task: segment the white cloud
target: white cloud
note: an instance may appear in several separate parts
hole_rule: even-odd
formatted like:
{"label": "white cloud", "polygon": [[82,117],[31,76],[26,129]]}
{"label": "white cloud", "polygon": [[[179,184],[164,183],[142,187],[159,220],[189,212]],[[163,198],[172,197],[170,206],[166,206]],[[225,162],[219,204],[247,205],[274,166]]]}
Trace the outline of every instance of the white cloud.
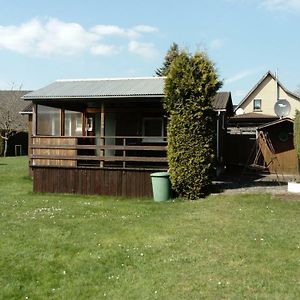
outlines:
{"label": "white cloud", "polygon": [[113,45],[100,44],[96,44],[98,45],[93,46],[90,50],[91,53],[95,55],[111,55],[118,54],[121,50],[121,49]]}
{"label": "white cloud", "polygon": [[87,31],[78,24],[74,23],[65,23],[61,21],[54,19],[50,19],[43,28],[45,35],[41,36],[39,41],[37,42],[36,47],[37,53],[49,55],[54,54],[59,54],[72,55],[81,52],[98,39],[96,35],[91,33]]}
{"label": "white cloud", "polygon": [[[128,39],[130,46],[129,51],[147,58],[153,55],[156,50],[153,43],[140,43],[137,40],[146,34],[159,31],[154,27],[146,25],[139,25],[132,28],[123,28],[116,25],[97,25],[91,28],[86,29],[77,23],[67,23],[54,18],[41,19],[35,18],[18,26],[0,26],[0,50],[5,49],[24,54],[43,56],[60,55],[74,55],[87,51],[94,55],[106,55],[117,54],[124,48],[124,39]],[[110,37],[121,37],[121,40],[116,40],[113,45],[104,40]],[[144,50],[142,55],[142,49]]]}
{"label": "white cloud", "polygon": [[156,56],[157,55],[157,51],[153,43],[147,43],[139,42],[135,40],[129,42],[128,47],[129,52],[136,54],[145,58],[152,58]]}
{"label": "white cloud", "polygon": [[3,48],[22,53],[25,53],[31,50],[34,43],[38,41],[40,37],[44,35],[45,33],[40,23],[37,19],[33,19],[27,23],[19,25],[19,27],[15,26],[0,26],[0,49]]}
{"label": "white cloud", "polygon": [[263,6],[270,10],[274,10],[295,11],[300,11],[300,0],[263,0],[262,3]]}
{"label": "white cloud", "polygon": [[149,33],[156,32],[159,30],[155,27],[154,27],[146,25],[137,25],[139,26],[135,26],[133,29],[134,31],[138,32]]}

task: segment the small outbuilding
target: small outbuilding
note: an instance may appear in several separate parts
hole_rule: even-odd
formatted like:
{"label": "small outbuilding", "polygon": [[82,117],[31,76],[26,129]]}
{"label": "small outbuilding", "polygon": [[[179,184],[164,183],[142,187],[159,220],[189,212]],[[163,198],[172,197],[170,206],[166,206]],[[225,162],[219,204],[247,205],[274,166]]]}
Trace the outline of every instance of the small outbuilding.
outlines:
{"label": "small outbuilding", "polygon": [[[162,103],[164,96],[164,77],[144,78],[89,79],[77,80],[60,80],[34,92],[25,95],[22,99],[33,102],[31,123],[32,131],[30,138],[30,166],[32,170],[34,191],[43,192],[56,192],[90,194],[101,194],[123,196],[151,196],[152,192],[150,178],[150,174],[156,171],[166,171],[168,167],[166,154],[167,146],[166,129],[167,119],[163,110]],[[227,116],[232,114],[233,110],[231,97],[230,93],[223,92],[217,94],[212,102],[216,115],[216,149],[217,163],[222,169],[224,146],[224,137],[227,131]]]}
{"label": "small outbuilding", "polygon": [[298,158],[294,147],[293,140],[293,125],[294,121],[289,118],[282,118],[282,119],[260,126],[257,130],[257,143],[259,148],[258,151],[261,151],[264,161],[265,166],[269,171],[271,173],[298,175],[299,173],[299,167]]}

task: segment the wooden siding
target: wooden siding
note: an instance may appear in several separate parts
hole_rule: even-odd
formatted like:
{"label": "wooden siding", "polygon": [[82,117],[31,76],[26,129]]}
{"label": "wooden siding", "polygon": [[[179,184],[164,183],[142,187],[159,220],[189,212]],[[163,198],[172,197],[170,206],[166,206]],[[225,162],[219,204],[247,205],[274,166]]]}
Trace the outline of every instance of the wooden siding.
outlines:
{"label": "wooden siding", "polygon": [[[297,157],[293,142],[293,124],[288,122],[283,123],[275,125],[267,128],[259,133],[258,139],[259,145],[263,155],[265,161],[268,166],[270,173],[275,173],[295,175],[299,175],[298,157]],[[279,135],[282,131],[287,134],[286,140],[280,141]],[[268,144],[262,140],[266,134],[267,135]]]}
{"label": "wooden siding", "polygon": [[[41,137],[35,136],[32,140],[32,157],[37,157],[32,161],[33,165],[58,166],[65,166],[76,167],[76,160],[74,159],[67,160],[61,159],[52,159],[58,157],[76,157],[76,149],[67,149],[66,145],[67,146],[75,146],[76,142],[77,142],[76,138],[72,137]],[[43,145],[43,148],[36,148],[37,145]],[[51,148],[54,146],[59,146],[56,148]]]}
{"label": "wooden siding", "polygon": [[76,168],[37,167],[33,167],[33,188],[34,192],[66,193],[83,194],[93,194],[117,196],[132,197],[152,197],[152,188],[150,174],[155,171],[145,170],[133,170],[111,169]]}
{"label": "wooden siding", "polygon": [[[291,175],[295,175],[299,174],[298,165],[298,160],[297,158],[295,149],[292,149],[287,151],[274,154],[276,155],[276,159],[273,158],[273,162],[268,166],[270,173],[287,174]],[[264,145],[262,148],[262,153],[266,162],[268,162],[272,161],[272,155]]]}
{"label": "wooden siding", "polygon": [[[113,140],[118,143],[111,145],[103,144],[97,145],[97,137],[93,136],[85,137],[62,137],[34,136],[31,147],[32,153],[30,157],[32,166],[48,166],[73,167],[92,164],[95,167],[111,167],[113,166],[118,167],[122,164],[123,168],[146,168],[150,169],[154,168],[167,169],[166,146],[166,142],[157,144],[141,143],[141,140],[154,137],[136,137],[138,136],[127,137],[123,136],[119,137],[112,136],[99,138],[101,140]],[[105,155],[105,150],[111,150],[116,151],[114,155]]]}

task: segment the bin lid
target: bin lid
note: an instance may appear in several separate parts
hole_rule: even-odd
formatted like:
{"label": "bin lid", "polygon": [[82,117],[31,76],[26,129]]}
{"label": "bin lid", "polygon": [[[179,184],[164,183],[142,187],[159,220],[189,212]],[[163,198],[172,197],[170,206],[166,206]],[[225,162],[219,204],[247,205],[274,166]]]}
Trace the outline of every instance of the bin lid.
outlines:
{"label": "bin lid", "polygon": [[158,172],[150,174],[151,177],[168,177],[171,175],[167,172]]}

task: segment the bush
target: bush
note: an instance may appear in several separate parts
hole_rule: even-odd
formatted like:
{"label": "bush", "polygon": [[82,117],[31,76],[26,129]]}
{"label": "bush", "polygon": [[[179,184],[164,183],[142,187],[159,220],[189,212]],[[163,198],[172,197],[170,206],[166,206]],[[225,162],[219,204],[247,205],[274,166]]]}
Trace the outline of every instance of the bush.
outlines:
{"label": "bush", "polygon": [[165,97],[163,105],[168,115],[169,120],[168,125],[168,159],[170,176],[173,188],[181,196],[190,199],[195,199],[203,196],[207,194],[210,183],[214,157],[214,118],[215,114],[211,102],[213,97],[222,84],[218,79],[214,66],[204,53],[197,52],[194,56],[183,51],[179,55],[173,62],[168,73],[165,86]]}
{"label": "bush", "polygon": [[298,157],[300,160],[300,113],[297,109],[294,121],[294,146]]}

